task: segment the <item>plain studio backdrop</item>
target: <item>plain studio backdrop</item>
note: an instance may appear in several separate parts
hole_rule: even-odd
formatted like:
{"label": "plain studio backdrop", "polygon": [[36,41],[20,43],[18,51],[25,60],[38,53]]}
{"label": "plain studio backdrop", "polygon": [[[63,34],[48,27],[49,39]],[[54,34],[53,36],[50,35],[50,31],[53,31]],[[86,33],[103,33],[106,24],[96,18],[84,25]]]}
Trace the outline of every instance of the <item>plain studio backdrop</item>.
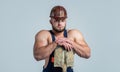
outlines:
{"label": "plain studio backdrop", "polygon": [[119,65],[120,57],[120,37],[120,28],[120,1],[118,0],[0,0],[0,72],[42,72],[44,61],[44,60],[38,62],[34,60],[33,53],[33,47],[35,34],[39,31],[43,29],[50,30],[51,26],[49,22],[49,16],[51,8],[56,5],[61,5],[65,7],[67,11],[68,15],[67,22],[67,29],[77,29],[81,31],[86,41],[90,47],[91,49],[91,57],[92,58],[88,59],[81,58],[76,55],[75,54],[74,72],[120,72],[120,63]]}

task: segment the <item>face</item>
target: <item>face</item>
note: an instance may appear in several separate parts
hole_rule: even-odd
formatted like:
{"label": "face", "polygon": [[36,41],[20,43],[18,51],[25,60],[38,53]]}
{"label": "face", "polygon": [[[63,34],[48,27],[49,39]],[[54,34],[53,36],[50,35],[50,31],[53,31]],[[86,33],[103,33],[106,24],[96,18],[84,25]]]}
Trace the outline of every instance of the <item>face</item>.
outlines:
{"label": "face", "polygon": [[58,19],[51,18],[50,22],[54,31],[59,32],[63,32],[65,30],[66,26],[66,19],[62,19],[58,20]]}

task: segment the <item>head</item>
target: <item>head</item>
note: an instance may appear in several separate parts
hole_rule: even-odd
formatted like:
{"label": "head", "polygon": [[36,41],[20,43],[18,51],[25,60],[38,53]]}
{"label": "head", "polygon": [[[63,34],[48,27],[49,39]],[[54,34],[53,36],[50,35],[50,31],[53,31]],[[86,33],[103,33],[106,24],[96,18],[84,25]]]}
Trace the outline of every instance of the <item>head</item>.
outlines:
{"label": "head", "polygon": [[51,17],[50,22],[54,31],[59,32],[63,32],[64,31],[66,27],[66,23],[67,13],[64,7],[62,6],[57,6],[53,7],[50,13],[50,19]]}

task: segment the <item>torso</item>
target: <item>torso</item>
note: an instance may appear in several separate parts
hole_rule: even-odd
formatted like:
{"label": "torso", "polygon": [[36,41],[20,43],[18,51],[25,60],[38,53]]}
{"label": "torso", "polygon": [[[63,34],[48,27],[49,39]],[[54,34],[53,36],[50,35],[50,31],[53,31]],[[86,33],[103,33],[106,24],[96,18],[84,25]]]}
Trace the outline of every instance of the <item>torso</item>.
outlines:
{"label": "torso", "polygon": [[[71,30],[67,30],[67,38],[73,41],[75,40],[75,36],[74,38],[75,34],[74,36]],[[49,31],[45,34],[47,34],[47,38],[48,44],[52,42],[52,38],[50,32]],[[46,68],[48,64],[49,60],[49,57],[45,59],[44,69],[45,68]],[[49,32],[49,33],[48,34],[48,32]]]}

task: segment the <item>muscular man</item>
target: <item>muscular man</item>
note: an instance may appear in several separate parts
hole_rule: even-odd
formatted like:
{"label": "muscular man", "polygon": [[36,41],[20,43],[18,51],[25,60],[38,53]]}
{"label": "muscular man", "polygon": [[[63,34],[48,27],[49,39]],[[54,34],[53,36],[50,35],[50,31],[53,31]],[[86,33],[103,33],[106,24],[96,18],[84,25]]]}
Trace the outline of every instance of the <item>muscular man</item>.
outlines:
{"label": "muscular man", "polygon": [[[43,72],[63,72],[62,68],[60,67],[54,67],[54,52],[57,48],[55,47],[59,46],[63,47],[66,52],[73,51],[79,56],[87,59],[88,58],[90,57],[90,49],[86,42],[85,42],[84,38],[82,34],[79,30],[74,29],[68,30],[66,30],[66,23],[67,13],[64,7],[62,6],[56,6],[52,8],[50,15],[50,23],[52,27],[52,30],[42,30],[37,33],[35,37],[34,50],[34,57],[37,61],[44,60],[45,60],[45,62]],[[73,72],[73,68],[71,67],[67,67],[66,72]]]}

